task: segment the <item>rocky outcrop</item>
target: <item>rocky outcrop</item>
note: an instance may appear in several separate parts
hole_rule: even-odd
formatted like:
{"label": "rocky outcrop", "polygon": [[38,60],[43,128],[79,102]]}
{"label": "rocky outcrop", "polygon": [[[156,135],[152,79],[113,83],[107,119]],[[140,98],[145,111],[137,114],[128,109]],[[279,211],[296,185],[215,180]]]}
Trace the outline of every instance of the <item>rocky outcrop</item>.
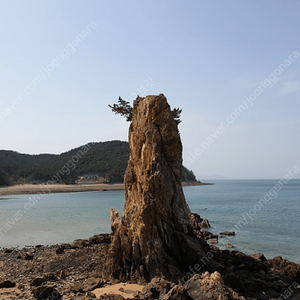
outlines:
{"label": "rocky outcrop", "polygon": [[222,235],[235,236],[235,232],[225,231],[224,231],[220,233]]}
{"label": "rocky outcrop", "polygon": [[62,298],[60,294],[54,289],[52,287],[42,286],[43,287],[39,287],[32,291],[34,296],[37,300],[54,299],[60,300]]}
{"label": "rocky outcrop", "polygon": [[[130,287],[124,288],[124,293],[135,297],[135,299],[151,300],[155,299],[166,300],[233,299],[259,299],[263,300],[274,299],[298,299],[300,291],[299,282],[299,275],[300,265],[278,257],[268,260],[260,253],[249,256],[235,250],[221,250],[214,246],[210,246],[210,251],[195,265],[191,265],[182,276],[182,282],[180,283],[165,279],[159,276],[152,279],[150,283],[144,286],[144,290],[135,290]],[[63,299],[76,299],[89,300],[94,299],[100,287],[113,291],[122,291],[119,287],[119,281],[109,279],[106,270],[110,265],[110,245],[103,241],[106,236],[99,235],[89,239],[81,240],[79,247],[71,244],[56,245],[45,247],[38,247],[27,249],[14,249],[9,253],[4,250],[0,250],[0,299],[17,299],[24,300],[42,298],[51,293],[50,299],[63,295]],[[98,299],[126,299],[119,295],[103,295]],[[29,251],[34,254],[33,260],[25,260],[25,254]],[[63,246],[65,251],[60,255],[56,255],[56,249]]]}
{"label": "rocky outcrop", "polygon": [[184,271],[188,266],[194,264],[205,255],[208,246],[203,240],[196,237],[190,218],[190,211],[185,199],[181,186],[182,170],[182,146],[174,113],[167,102],[165,95],[156,96],[138,97],[133,104],[132,122],[129,131],[130,158],[125,174],[125,203],[123,214],[120,219],[117,212],[112,209],[111,214],[112,241],[111,245],[112,261],[111,270],[114,276],[122,280],[134,279],[144,277],[147,281],[160,274],[170,279],[180,275],[178,270]]}
{"label": "rocky outcrop", "polygon": [[226,286],[221,276],[217,271],[211,274],[208,272],[206,272],[201,275],[198,274],[193,276],[184,286],[187,290],[189,295],[192,299],[200,299],[223,300],[233,300],[231,299],[245,300],[244,296],[239,296],[234,290]]}
{"label": "rocky outcrop", "polygon": [[200,225],[201,228],[211,228],[211,226],[208,220],[206,219],[202,221]]}
{"label": "rocky outcrop", "polygon": [[281,256],[277,256],[272,259],[268,260],[268,264],[272,267],[272,270],[275,275],[280,277],[285,281],[289,283],[298,282],[296,283],[300,284],[300,265],[282,258]]}

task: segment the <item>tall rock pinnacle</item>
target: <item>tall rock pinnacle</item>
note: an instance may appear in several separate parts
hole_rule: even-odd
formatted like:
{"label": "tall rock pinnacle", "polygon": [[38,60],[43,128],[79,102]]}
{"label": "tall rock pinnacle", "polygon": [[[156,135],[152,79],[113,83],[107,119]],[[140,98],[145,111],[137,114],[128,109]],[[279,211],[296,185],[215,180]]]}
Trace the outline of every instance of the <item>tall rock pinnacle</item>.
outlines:
{"label": "tall rock pinnacle", "polygon": [[182,171],[182,146],[176,121],[165,96],[161,94],[157,96],[148,96],[144,98],[138,97],[133,104],[132,121],[129,131],[130,158],[125,174],[125,203],[122,217],[111,208],[112,242],[111,246],[112,260],[112,274],[121,280],[127,280],[142,277],[148,280],[158,275],[162,275],[166,277],[174,277],[177,271],[185,272],[190,265],[196,264],[205,253],[205,243],[195,235],[190,218],[190,211],[186,202],[181,185]]}

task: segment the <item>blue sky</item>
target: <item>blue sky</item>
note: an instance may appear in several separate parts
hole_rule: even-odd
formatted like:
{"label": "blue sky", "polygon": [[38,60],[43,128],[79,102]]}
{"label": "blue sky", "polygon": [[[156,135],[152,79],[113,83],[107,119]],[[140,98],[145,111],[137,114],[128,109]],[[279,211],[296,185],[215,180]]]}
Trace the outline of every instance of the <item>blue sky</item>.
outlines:
{"label": "blue sky", "polygon": [[[127,100],[150,94],[165,94],[172,108],[179,107],[183,109],[182,122],[179,126],[184,148],[184,164],[195,173],[200,180],[220,178],[238,179],[282,178],[295,166],[300,167],[300,122],[299,118],[300,74],[300,60],[299,1],[73,1],[2,1],[0,13],[0,83],[0,149],[14,150],[23,153],[60,153],[92,141],[127,140],[129,123],[109,110],[108,105],[116,102],[119,96]],[[294,174],[294,178],[300,178],[300,172]]]}

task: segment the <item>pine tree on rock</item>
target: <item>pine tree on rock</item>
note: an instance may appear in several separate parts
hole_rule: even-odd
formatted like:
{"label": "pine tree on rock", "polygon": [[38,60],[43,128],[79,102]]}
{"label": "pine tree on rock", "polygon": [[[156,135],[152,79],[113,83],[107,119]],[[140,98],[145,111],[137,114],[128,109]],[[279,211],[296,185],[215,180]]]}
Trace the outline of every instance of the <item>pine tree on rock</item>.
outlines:
{"label": "pine tree on rock", "polygon": [[197,264],[209,249],[204,240],[196,236],[190,218],[190,210],[185,200],[181,184],[182,172],[182,145],[178,130],[178,120],[174,119],[174,110],[172,112],[165,96],[161,94],[157,96],[138,97],[133,103],[132,120],[129,130],[129,137],[130,157],[125,174],[125,202],[123,214],[120,218],[116,211],[111,208],[111,227],[112,231],[111,256],[111,273],[120,280],[134,280],[142,277],[147,281],[156,276],[163,276],[170,279],[185,273],[189,266]]}

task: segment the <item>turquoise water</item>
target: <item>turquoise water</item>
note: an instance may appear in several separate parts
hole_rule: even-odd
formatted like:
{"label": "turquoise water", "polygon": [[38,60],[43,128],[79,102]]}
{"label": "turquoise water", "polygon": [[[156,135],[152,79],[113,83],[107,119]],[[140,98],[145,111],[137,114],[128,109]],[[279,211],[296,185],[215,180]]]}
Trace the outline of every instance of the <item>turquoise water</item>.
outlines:
{"label": "turquoise water", "polygon": [[[224,244],[231,243],[239,250],[249,254],[261,252],[268,258],[280,255],[284,258],[300,263],[300,224],[299,220],[300,204],[300,180],[291,180],[279,187],[274,188],[279,180],[231,180],[229,181],[215,181],[215,185],[207,186],[196,186],[184,187],[185,196],[192,212],[200,213],[201,217],[209,220],[212,227],[211,232],[218,233],[225,230],[236,230],[236,236],[220,239]],[[124,202],[124,191],[109,191],[105,192],[95,192],[52,194],[41,195],[39,199],[34,195],[0,196],[1,199],[7,199],[0,202],[0,247],[11,247],[42,244],[46,245],[73,241],[78,238],[87,238],[98,233],[110,232],[110,207],[122,213]]]}

